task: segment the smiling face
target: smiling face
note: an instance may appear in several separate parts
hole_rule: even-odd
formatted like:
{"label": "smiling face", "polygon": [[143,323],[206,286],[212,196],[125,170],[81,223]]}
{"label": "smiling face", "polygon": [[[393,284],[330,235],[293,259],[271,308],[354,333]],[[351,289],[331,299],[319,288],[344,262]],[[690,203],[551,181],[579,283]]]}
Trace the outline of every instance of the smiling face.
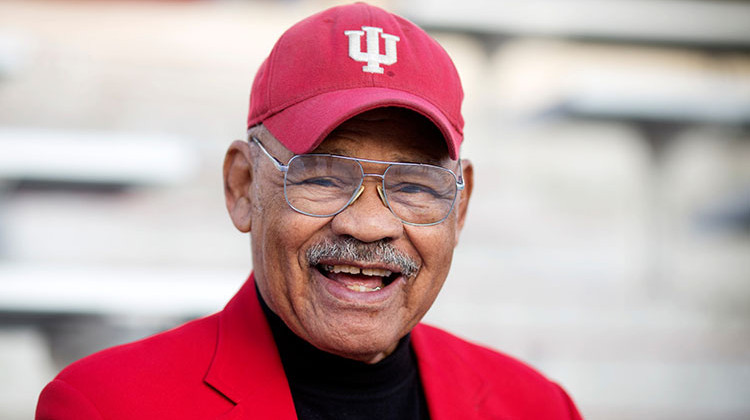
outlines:
{"label": "smiling face", "polygon": [[[403,223],[385,206],[376,189],[380,178],[366,177],[363,184],[365,189],[356,201],[337,215],[330,217],[311,217],[294,211],[284,200],[283,176],[257,146],[237,141],[230,147],[225,163],[225,179],[227,203],[233,221],[239,230],[252,232],[253,268],[257,285],[266,303],[296,334],[320,349],[337,355],[370,363],[377,362],[394,350],[399,340],[411,330],[431,306],[441,288],[450,268],[452,256],[464,219],[472,184],[472,169],[468,161],[462,166],[466,187],[460,194],[455,207],[447,219],[434,226],[411,226]],[[409,111],[386,108],[365,113],[342,124],[313,151],[373,160],[432,163],[457,171],[458,163],[450,160],[442,136],[427,120]],[[293,155],[263,129],[256,135],[270,153],[282,162],[288,162]],[[383,173],[385,164],[363,163],[365,173]]]}

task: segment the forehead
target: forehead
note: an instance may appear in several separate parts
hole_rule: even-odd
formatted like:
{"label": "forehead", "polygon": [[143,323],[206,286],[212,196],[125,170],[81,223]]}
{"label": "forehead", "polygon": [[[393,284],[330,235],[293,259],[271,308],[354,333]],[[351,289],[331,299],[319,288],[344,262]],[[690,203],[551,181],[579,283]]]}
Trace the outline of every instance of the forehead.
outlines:
{"label": "forehead", "polygon": [[437,127],[426,118],[415,112],[398,108],[382,108],[363,113],[345,122],[335,129],[312,153],[327,153],[362,158],[393,161],[404,161],[443,164],[450,160],[446,143],[443,136]]}

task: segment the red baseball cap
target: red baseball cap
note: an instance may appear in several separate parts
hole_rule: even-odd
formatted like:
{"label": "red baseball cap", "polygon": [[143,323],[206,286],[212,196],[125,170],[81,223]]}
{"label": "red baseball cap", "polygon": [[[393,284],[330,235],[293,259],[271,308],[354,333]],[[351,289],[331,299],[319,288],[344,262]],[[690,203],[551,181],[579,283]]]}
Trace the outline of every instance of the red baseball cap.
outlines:
{"label": "red baseball cap", "polygon": [[282,35],[256,74],[250,97],[248,128],[262,123],[287,149],[297,154],[309,152],[315,148],[339,125],[362,112],[381,107],[399,107],[412,110],[426,117],[440,129],[446,141],[451,159],[457,159],[463,136],[463,118],[460,111],[463,93],[459,77],[453,62],[443,48],[420,28],[407,20],[379,8],[362,3],[335,7],[314,15],[294,25]]}

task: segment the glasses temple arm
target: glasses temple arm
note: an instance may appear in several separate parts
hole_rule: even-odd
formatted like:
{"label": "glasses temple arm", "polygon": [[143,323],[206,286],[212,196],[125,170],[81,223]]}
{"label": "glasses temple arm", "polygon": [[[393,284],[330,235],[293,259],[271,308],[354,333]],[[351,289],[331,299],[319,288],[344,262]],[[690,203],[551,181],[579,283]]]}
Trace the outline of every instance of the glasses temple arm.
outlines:
{"label": "glasses temple arm", "polygon": [[461,159],[459,157],[458,161],[458,165],[459,165],[458,169],[457,184],[457,188],[460,192],[464,189],[465,185],[463,177],[463,172],[461,163]]}
{"label": "glasses temple arm", "polygon": [[279,161],[279,160],[270,154],[255,136],[250,136],[250,140],[259,146],[262,151],[274,164],[277,169],[282,172],[287,172],[288,166]]}

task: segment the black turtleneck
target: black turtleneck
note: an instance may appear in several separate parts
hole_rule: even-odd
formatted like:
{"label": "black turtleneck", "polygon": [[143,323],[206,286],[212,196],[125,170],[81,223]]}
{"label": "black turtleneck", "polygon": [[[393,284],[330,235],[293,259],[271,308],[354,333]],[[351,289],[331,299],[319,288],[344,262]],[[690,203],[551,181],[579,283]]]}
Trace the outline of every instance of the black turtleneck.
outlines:
{"label": "black turtleneck", "polygon": [[258,292],[258,297],[273,334],[290,387],[298,418],[302,420],[345,419],[363,420],[368,419],[399,419],[418,420],[429,419],[426,402],[420,381],[415,357],[408,335],[401,340],[393,353],[377,363],[369,364],[341,357],[319,350],[292,332],[277,315],[270,310]]}

